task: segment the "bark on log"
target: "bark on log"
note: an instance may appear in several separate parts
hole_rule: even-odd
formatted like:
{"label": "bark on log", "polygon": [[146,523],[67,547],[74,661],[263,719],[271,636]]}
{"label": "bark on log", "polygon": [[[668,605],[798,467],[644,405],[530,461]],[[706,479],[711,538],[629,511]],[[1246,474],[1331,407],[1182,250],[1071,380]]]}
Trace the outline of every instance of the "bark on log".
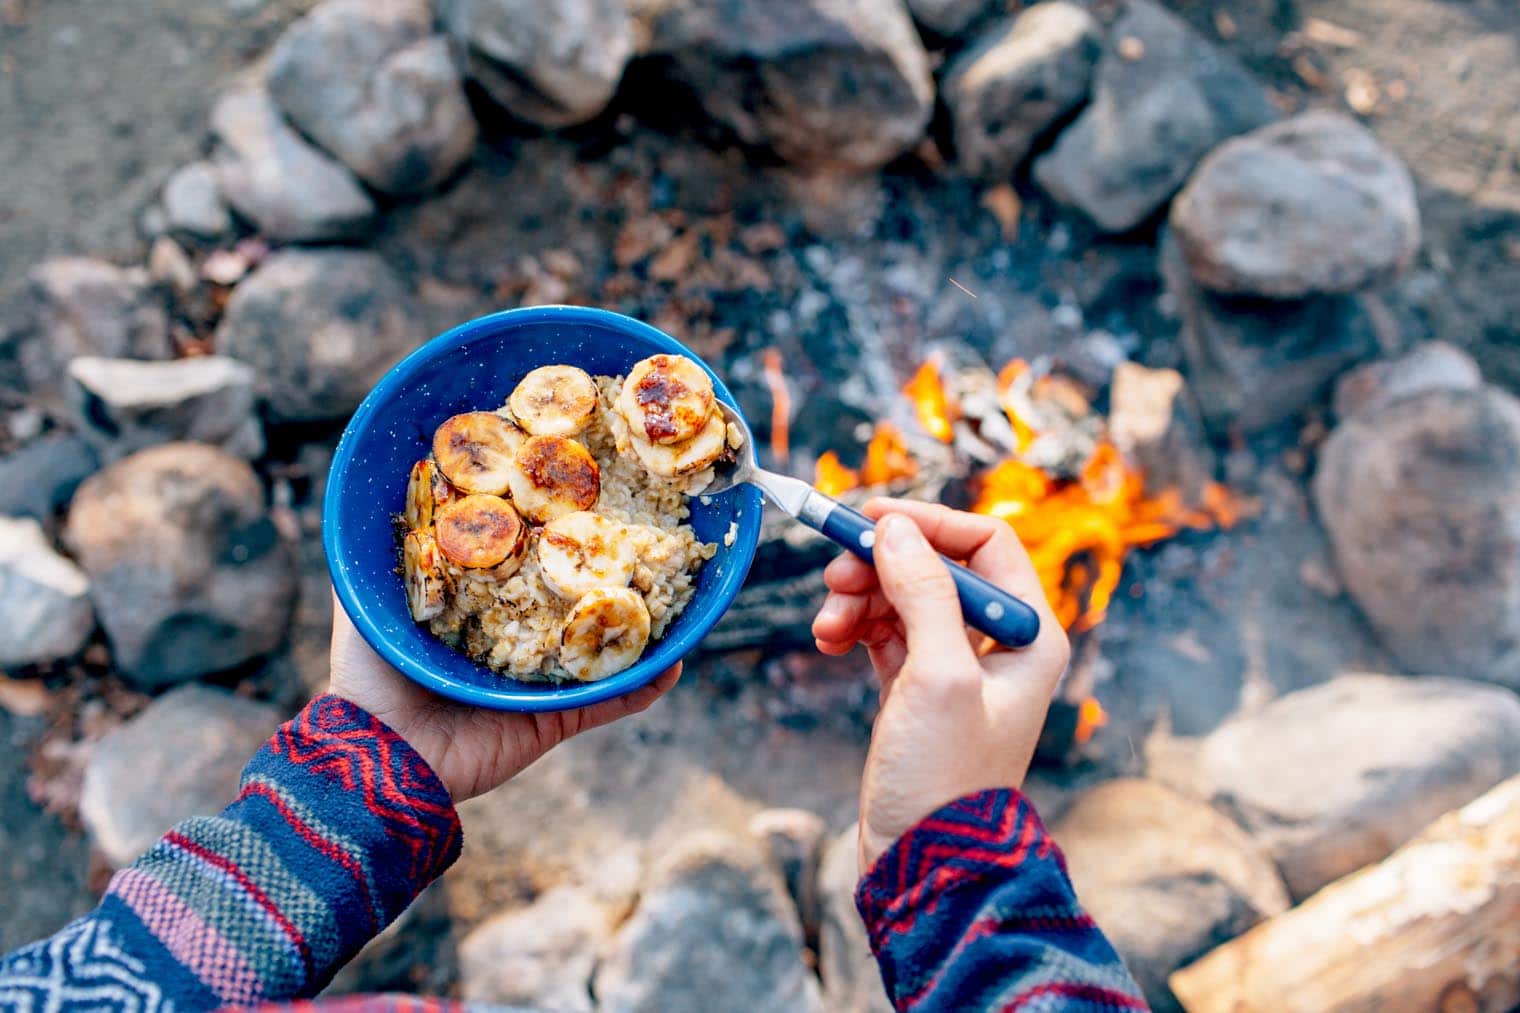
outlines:
{"label": "bark on log", "polygon": [[1171,976],[1169,985],[1191,1013],[1267,1011],[1432,1010],[1505,1011],[1520,1003],[1520,778],[1515,776],[1459,810],[1442,817],[1384,861],[1336,881],[1294,909],[1274,917]]}

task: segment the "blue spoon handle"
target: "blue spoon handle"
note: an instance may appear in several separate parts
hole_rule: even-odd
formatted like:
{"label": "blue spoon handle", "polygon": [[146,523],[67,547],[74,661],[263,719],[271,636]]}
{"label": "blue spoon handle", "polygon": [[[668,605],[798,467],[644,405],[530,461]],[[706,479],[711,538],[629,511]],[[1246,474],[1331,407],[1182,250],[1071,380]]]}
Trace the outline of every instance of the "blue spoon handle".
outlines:
{"label": "blue spoon handle", "polygon": [[[941,556],[948,567],[957,589],[965,623],[1008,647],[1024,647],[1034,642],[1040,630],[1040,618],[1032,607],[965,567]],[[799,519],[841,546],[868,562],[874,562],[875,523],[855,510],[815,492],[809,498],[826,499],[831,506],[827,511],[805,510]]]}

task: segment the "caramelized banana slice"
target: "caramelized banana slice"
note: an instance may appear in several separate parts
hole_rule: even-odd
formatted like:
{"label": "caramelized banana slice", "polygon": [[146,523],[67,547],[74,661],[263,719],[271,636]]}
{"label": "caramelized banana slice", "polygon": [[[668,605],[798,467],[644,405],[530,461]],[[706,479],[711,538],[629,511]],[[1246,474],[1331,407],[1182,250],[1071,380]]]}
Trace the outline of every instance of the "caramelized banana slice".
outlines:
{"label": "caramelized banana slice", "polygon": [[543,523],[572,512],[591,509],[597,502],[600,492],[600,469],[590,452],[578,442],[564,437],[536,436],[527,439],[518,452],[509,471],[509,482],[513,501],[522,514],[533,521]]}
{"label": "caramelized banana slice", "polygon": [[541,575],[549,589],[563,599],[573,601],[595,589],[627,587],[632,578],[636,557],[635,545],[627,528],[621,523],[589,512],[577,511],[554,519],[544,526],[537,547]]}
{"label": "caramelized banana slice", "polygon": [[598,681],[623,670],[638,660],[649,640],[651,621],[644,599],[636,592],[628,588],[593,589],[578,600],[566,621],[560,654],[560,665],[575,679],[585,682]]}
{"label": "caramelized banana slice", "polygon": [[406,535],[403,545],[403,571],[411,614],[416,621],[423,622],[440,615],[445,608],[450,581],[434,536],[423,530],[412,530]]}
{"label": "caramelized banana slice", "polygon": [[550,365],[533,370],[522,380],[509,397],[508,406],[520,427],[531,435],[570,437],[580,433],[594,417],[599,403],[599,394],[595,382],[585,371],[569,365]]}
{"label": "caramelized banana slice", "polygon": [[407,490],[403,518],[408,528],[415,529],[429,527],[432,523],[435,504],[433,486],[436,469],[430,459],[424,459],[415,463],[410,474]]}
{"label": "caramelized banana slice", "polygon": [[464,493],[500,495],[507,491],[513,456],[524,440],[524,434],[509,420],[493,412],[472,412],[453,416],[440,426],[434,435],[433,452],[435,464],[451,484]]}
{"label": "caramelized banana slice", "polygon": [[526,552],[528,530],[512,504],[495,495],[471,494],[438,508],[435,514],[436,539],[442,554],[458,566],[474,569],[496,568],[498,576],[507,577],[516,571]]}
{"label": "caramelized banana slice", "polygon": [[677,445],[695,438],[707,423],[712,412],[714,393],[710,377],[696,362],[683,356],[661,354],[642,360],[629,371],[616,405],[635,434],[655,445]]}
{"label": "caramelized banana slice", "polygon": [[660,477],[671,478],[694,474],[714,464],[726,452],[728,440],[727,427],[721,414],[714,412],[696,437],[684,443],[671,446],[654,444],[641,438],[637,432],[629,433],[629,442],[636,456],[647,470]]}

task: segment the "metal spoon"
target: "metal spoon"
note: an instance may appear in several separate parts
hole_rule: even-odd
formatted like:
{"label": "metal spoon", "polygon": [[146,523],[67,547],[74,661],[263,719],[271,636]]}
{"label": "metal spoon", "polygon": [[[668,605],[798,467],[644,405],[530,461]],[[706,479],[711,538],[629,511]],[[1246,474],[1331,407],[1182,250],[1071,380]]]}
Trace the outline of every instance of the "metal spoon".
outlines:
{"label": "metal spoon", "polygon": [[[766,497],[791,516],[869,563],[874,561],[875,523],[862,514],[812,488],[806,482],[762,469],[758,465],[753,434],[740,414],[720,401],[718,405],[726,420],[740,430],[744,441],[734,466],[719,469],[714,481],[705,493],[718,493],[743,483],[758,485]],[[965,623],[1006,646],[1021,647],[1031,644],[1039,634],[1040,618],[1032,607],[958,563],[942,557],[949,569],[959,595]]]}

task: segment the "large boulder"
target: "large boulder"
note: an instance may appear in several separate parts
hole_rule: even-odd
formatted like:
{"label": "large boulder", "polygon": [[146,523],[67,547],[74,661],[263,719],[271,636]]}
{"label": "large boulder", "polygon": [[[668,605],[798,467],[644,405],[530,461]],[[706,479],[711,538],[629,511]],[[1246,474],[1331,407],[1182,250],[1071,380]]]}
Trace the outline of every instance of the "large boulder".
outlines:
{"label": "large boulder", "polygon": [[837,1013],[892,1013],[894,1007],[886,993],[879,969],[872,953],[867,931],[855,901],[855,892],[860,880],[858,868],[858,830],[852,826],[828,843],[823,855],[820,872],[821,918],[819,937],[819,968],[826,1008]]}
{"label": "large boulder", "polygon": [[1273,857],[1294,899],[1303,899],[1331,881],[1385,857],[1440,814],[1460,806],[1520,770],[1520,699],[1500,688],[1458,679],[1354,674],[1284,696],[1253,713],[1227,722],[1201,742],[1195,788],[1209,792],[1215,805],[1233,817]]}
{"label": "large boulder", "polygon": [[501,106],[521,119],[547,127],[564,127],[586,122],[601,113],[613,97],[635,46],[634,24],[625,0],[436,0],[440,21],[463,55],[466,72]]}
{"label": "large boulder", "polygon": [[349,170],[302,138],[283,118],[265,90],[244,87],[226,94],[212,109],[211,126],[219,144],[213,158],[219,190],[229,205],[269,239],[284,242],[311,242],[350,238],[367,232],[375,214],[375,204]]}
{"label": "large boulder", "polygon": [[64,540],[92,581],[92,596],[118,668],[136,684],[153,689],[230,668],[277,648],[284,638],[295,599],[297,573],[291,549],[282,541],[265,507],[263,486],[249,464],[216,448],[194,443],[171,443],[140,451],[90,478],[78,489],[68,516]]}
{"label": "large boulder", "polygon": [[94,628],[94,614],[88,596],[90,582],[82,570],[54,550],[36,519],[0,517],[0,668],[11,668],[48,662],[74,655],[84,646]]}
{"label": "large boulder", "polygon": [[145,710],[95,743],[86,768],[79,806],[80,816],[97,848],[115,868],[130,864],[176,824],[193,816],[214,816],[236,797],[242,768],[280,723],[277,709],[213,687],[194,685],[178,688],[155,700]]}
{"label": "large boulder", "polygon": [[826,830],[823,820],[816,814],[803,809],[783,808],[763,810],[752,818],[748,827],[750,833],[766,850],[774,866],[781,872],[788,891],[798,912],[805,932],[816,932],[820,910],[818,873]]}
{"label": "large boulder", "polygon": [[1180,342],[1187,361],[1188,380],[1206,425],[1215,434],[1258,432],[1289,418],[1321,397],[1339,374],[1362,360],[1375,356],[1381,347],[1375,317],[1362,296],[1325,296],[1289,301],[1219,296],[1204,290],[1190,277],[1170,230],[1162,238],[1160,264],[1168,292],[1175,298],[1182,320]]}
{"label": "large boulder", "polygon": [[80,484],[100,467],[98,456],[88,443],[75,433],[64,430],[53,430],[0,457],[0,515],[25,516],[48,522],[60,508],[67,504]]}
{"label": "large boulder", "polygon": [[1179,18],[1151,0],[1130,0],[1109,31],[1109,44],[1097,68],[1092,102],[1074,124],[1062,133],[1053,149],[1035,162],[1034,175],[1039,184],[1056,199],[1079,208],[1107,232],[1122,232],[1143,223],[1175,193],[1201,158],[1223,140],[1266,124],[1278,116],[1264,88],[1230,55],[1214,47]]}
{"label": "large boulder", "polygon": [[1152,781],[1125,779],[1106,782],[1082,794],[1051,831],[1065,855],[1071,877],[1081,902],[1111,940],[1156,1010],[1179,1009],[1166,984],[1169,973],[1289,906],[1287,891],[1270,858],[1238,827],[1208,805]]}
{"label": "large boulder", "polygon": [[1016,18],[997,23],[949,65],[940,93],[952,118],[957,159],[968,172],[992,180],[1007,180],[1042,135],[1086,100],[1094,67],[1102,50],[1096,21],[1085,9],[1064,0],[1054,0],[1029,7]]}
{"label": "large boulder", "polygon": [[935,97],[928,57],[900,0],[864,4],[856,0],[696,0],[669,5],[651,19],[651,54],[666,57],[707,113],[750,146],[771,150],[785,160],[808,169],[872,170],[917,145],[931,116]]}
{"label": "large boulder", "polygon": [[802,931],[783,882],[755,844],[716,833],[704,833],[676,842],[654,873],[633,916],[624,924],[595,974],[595,991],[600,1009],[609,1013],[645,1012],[698,1013],[716,1009],[803,1012],[819,1009],[818,985],[802,959]]}
{"label": "large boulder", "polygon": [[433,33],[429,0],[326,0],[282,35],[271,56],[267,80],[271,95],[302,133],[347,165],[363,181],[383,192],[402,195],[421,192],[441,182],[468,160],[475,148],[476,126],[446,39]]}
{"label": "large boulder", "polygon": [[1191,274],[1206,289],[1227,294],[1282,298],[1357,291],[1389,279],[1411,263],[1420,243],[1420,220],[1413,182],[1403,162],[1359,122],[1336,112],[1309,112],[1225,142],[1203,160],[1173,204],[1170,221]]}
{"label": "large boulder", "polygon": [[1330,537],[1342,582],[1388,648],[1411,671],[1444,671],[1520,689],[1520,400],[1493,386],[1435,389],[1396,399],[1340,423],[1323,445],[1314,484],[1315,503]]}
{"label": "large boulder", "polygon": [[1335,414],[1342,419],[1375,411],[1395,401],[1432,390],[1477,390],[1484,382],[1478,364],[1465,352],[1445,342],[1426,342],[1401,355],[1369,362],[1344,374],[1336,381],[1333,404]]}
{"label": "large boulder", "polygon": [[168,358],[172,353],[166,312],[151,290],[146,272],[120,268],[103,261],[86,258],[63,258],[42,263],[31,271],[9,314],[13,323],[0,334],[0,351],[9,351],[19,367],[21,384],[40,400],[52,406],[60,400],[64,368],[70,360],[81,355],[119,356],[146,359]]}
{"label": "large boulder", "polygon": [[259,393],[277,422],[307,422],[339,418],[351,412],[385,371],[426,337],[404,284],[375,252],[332,248],[328,250],[284,250],[268,258],[234,290],[215,336],[217,351],[247,363],[256,369]]}
{"label": "large boulder", "polygon": [[564,885],[544,893],[529,906],[496,916],[472,929],[459,945],[460,995],[467,1002],[516,1005],[572,1013],[591,1013],[593,1007],[590,985],[598,956],[611,934],[612,920],[608,910],[583,890]]}
{"label": "large boulder", "polygon": [[103,460],[111,461],[154,444],[184,440],[216,445],[240,457],[252,459],[261,455],[264,445],[261,425],[255,413],[254,370],[239,361],[221,356],[205,356],[162,362],[86,357],[76,358],[68,367],[67,395],[76,428],[95,447]]}

